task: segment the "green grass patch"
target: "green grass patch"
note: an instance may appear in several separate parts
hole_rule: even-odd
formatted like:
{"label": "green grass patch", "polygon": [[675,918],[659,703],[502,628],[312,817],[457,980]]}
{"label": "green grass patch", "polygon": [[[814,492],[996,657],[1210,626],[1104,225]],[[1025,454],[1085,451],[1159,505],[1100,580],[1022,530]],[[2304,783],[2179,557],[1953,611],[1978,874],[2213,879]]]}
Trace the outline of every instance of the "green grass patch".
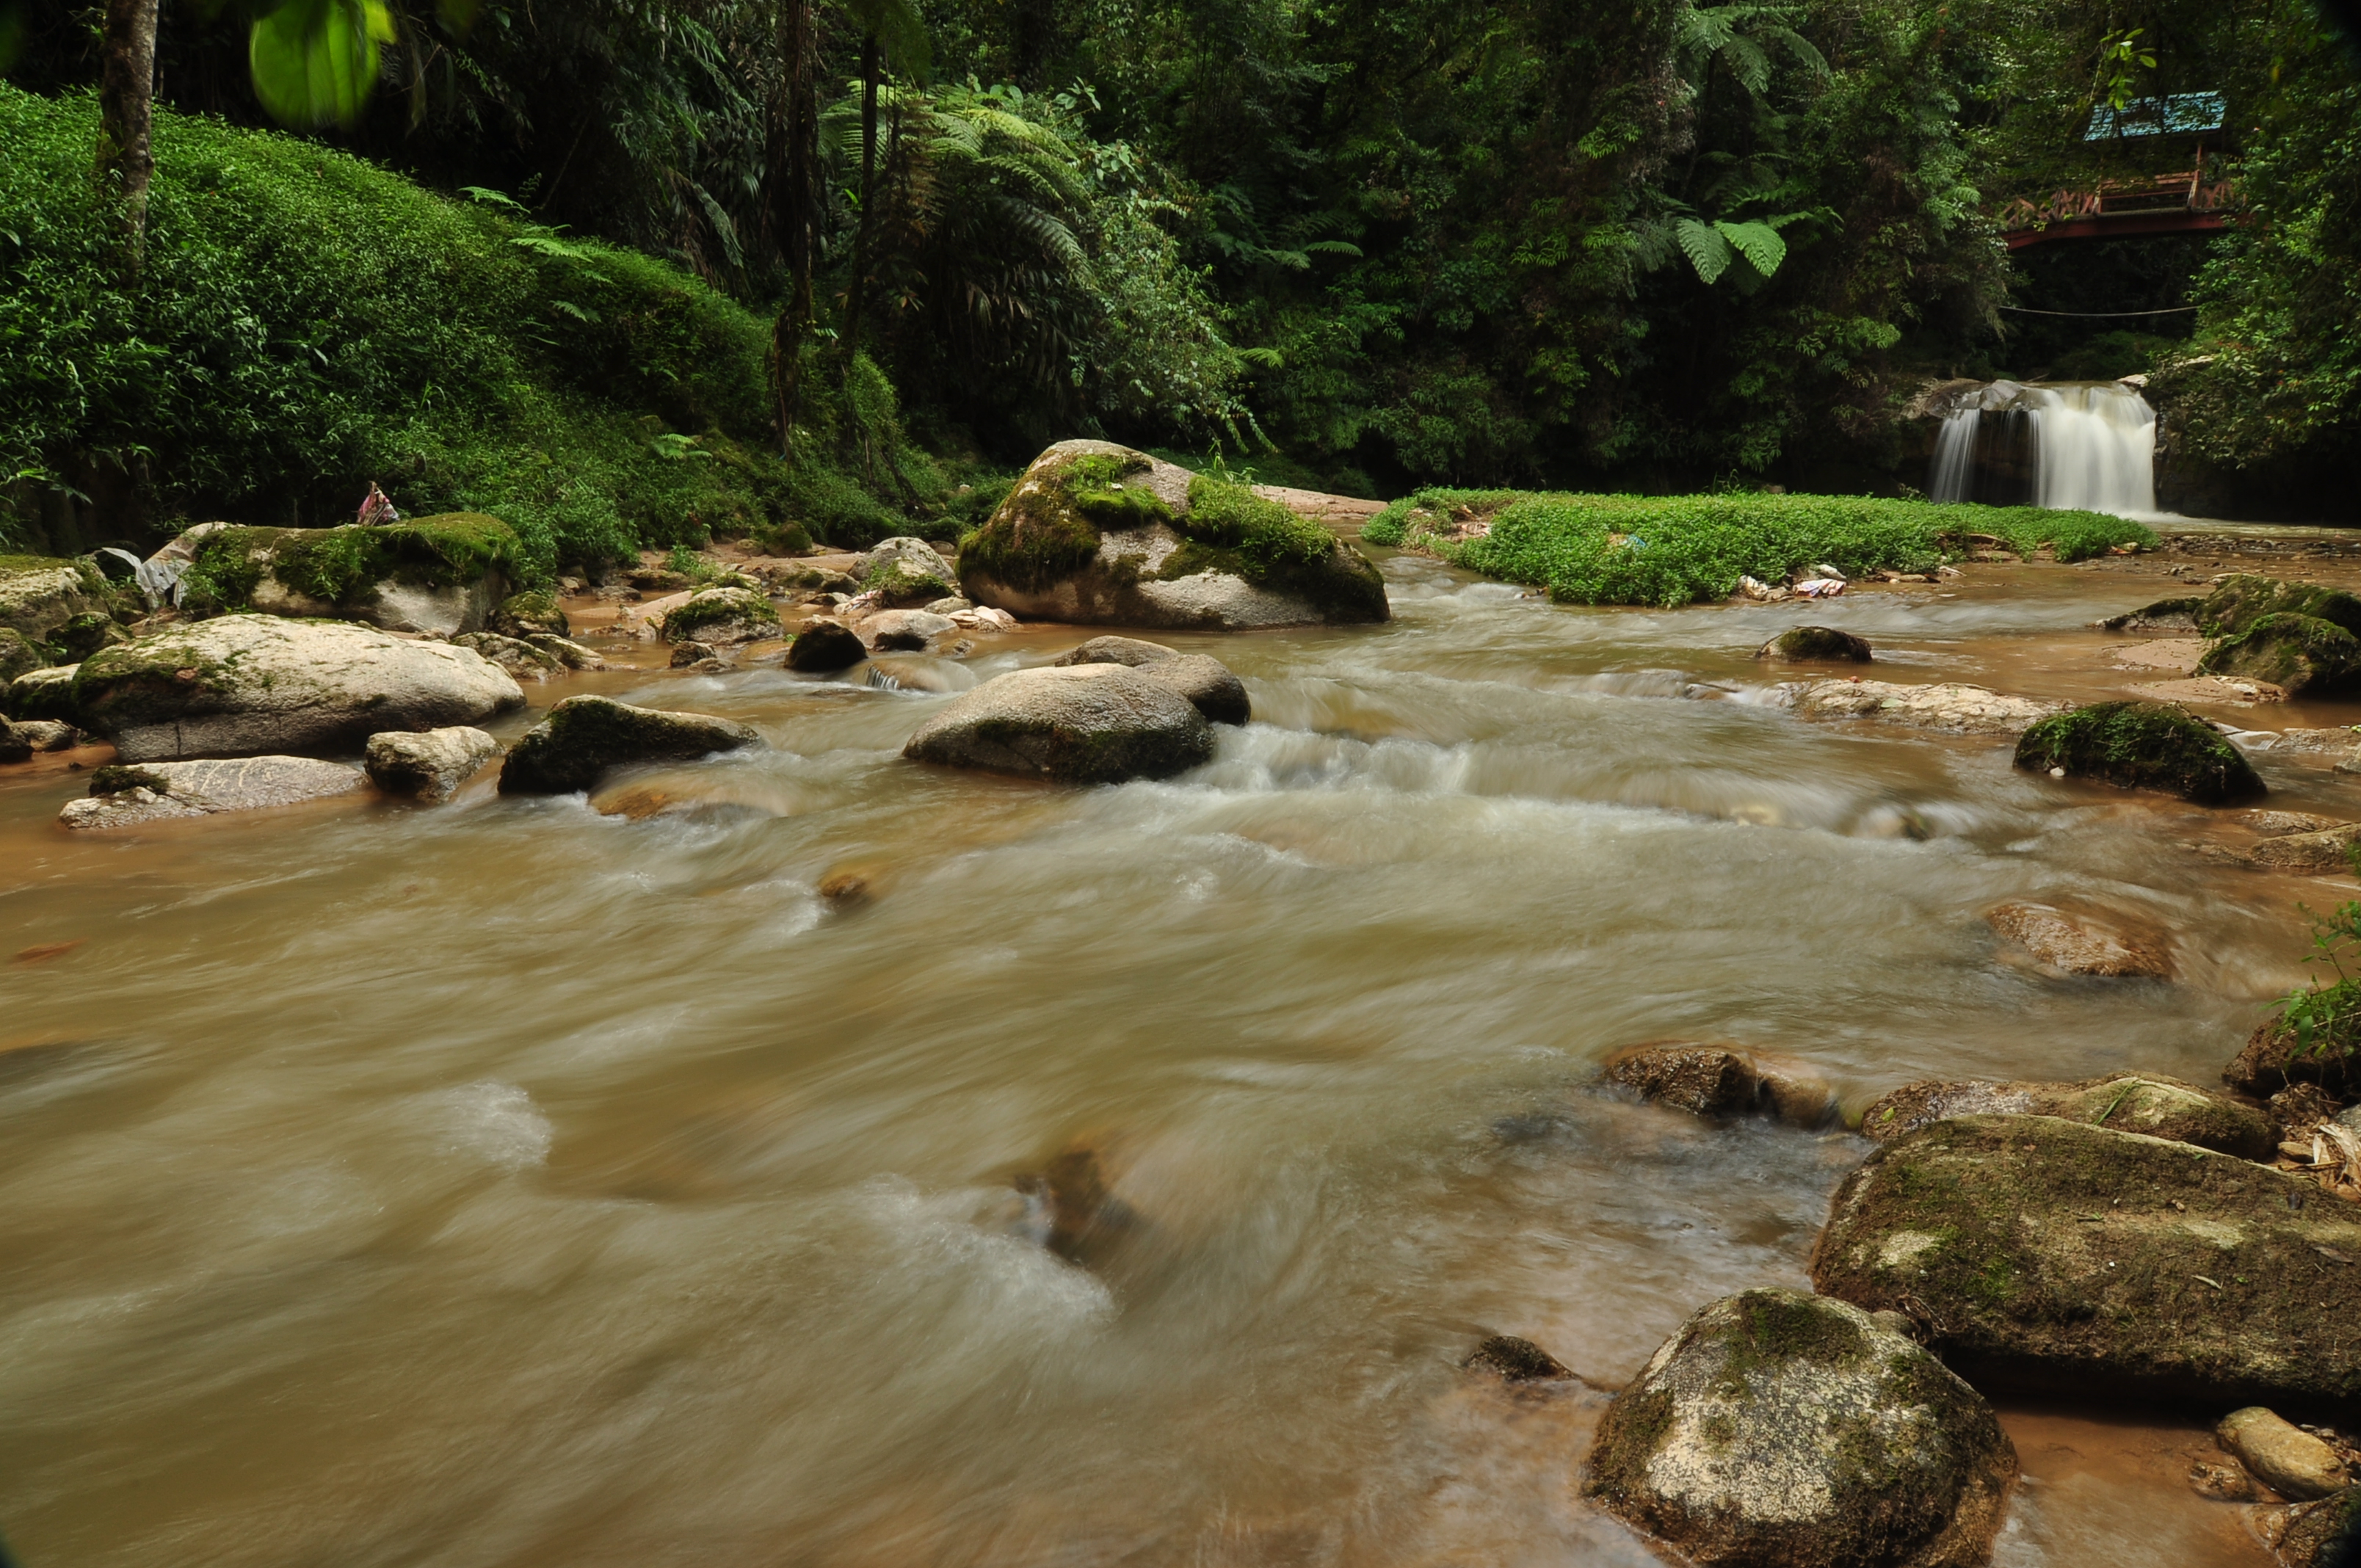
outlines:
{"label": "green grass patch", "polygon": [[1746,575],[1775,585],[1798,570],[1826,564],[1850,577],[1879,570],[1927,571],[1965,554],[1976,536],[1993,539],[2025,556],[2047,549],[2060,562],[2088,558],[2121,545],[2154,546],[2155,534],[2137,522],[2101,513],[2034,508],[1997,508],[1860,498],[1752,494],[1653,497],[1425,489],[1390,506],[1363,529],[1368,543],[1418,549],[1487,576],[1546,588],[1557,602],[1674,606],[1728,598]]}

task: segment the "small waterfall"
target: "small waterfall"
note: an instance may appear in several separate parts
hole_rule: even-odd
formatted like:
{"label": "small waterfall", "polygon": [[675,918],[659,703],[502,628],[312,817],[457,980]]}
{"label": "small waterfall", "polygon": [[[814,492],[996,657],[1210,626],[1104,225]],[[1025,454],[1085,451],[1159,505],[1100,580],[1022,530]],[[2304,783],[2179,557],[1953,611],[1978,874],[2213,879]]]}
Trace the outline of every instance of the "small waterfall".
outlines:
{"label": "small waterfall", "polygon": [[2082,509],[2130,516],[2156,515],[2154,465],[2156,414],[2136,389],[2116,382],[2030,385],[2002,381],[1969,390],[1956,400],[1938,435],[1927,493],[1938,501]]}

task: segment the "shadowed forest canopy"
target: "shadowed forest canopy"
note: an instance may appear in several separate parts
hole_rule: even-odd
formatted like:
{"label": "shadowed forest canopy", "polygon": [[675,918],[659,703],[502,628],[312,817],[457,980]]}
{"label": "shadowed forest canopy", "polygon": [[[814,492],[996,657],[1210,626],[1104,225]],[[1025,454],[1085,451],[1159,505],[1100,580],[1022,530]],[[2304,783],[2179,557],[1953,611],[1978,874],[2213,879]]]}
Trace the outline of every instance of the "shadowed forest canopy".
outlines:
{"label": "shadowed forest canopy", "polygon": [[[405,508],[516,509],[545,563],[738,528],[861,539],[911,526],[950,534],[1042,444],[1087,433],[1253,466],[1262,477],[1389,497],[1425,484],[1668,490],[1763,484],[1897,495],[1924,474],[1908,406],[1931,378],[2147,373],[2191,410],[2192,451],[2216,466],[2326,472],[2349,457],[2361,411],[2361,78],[2327,21],[2300,0],[2070,5],[2021,0],[1464,4],[1452,0],[485,0],[474,6],[387,6],[376,91],[346,125],[272,133],[247,65],[252,7],[165,6],[157,38],[156,259],[136,278],[111,270],[88,178],[100,45],[93,16],[26,4],[5,13],[0,243],[0,447],[16,516],[93,495],[152,515],[323,516],[377,477]],[[2010,203],[2189,169],[2233,189],[2235,223],[2215,235],[2008,251],[2000,233]],[[2224,96],[2226,127],[2209,143],[2084,136],[2096,109],[2198,91]],[[2123,323],[2031,316],[2022,310],[2172,312]]]}

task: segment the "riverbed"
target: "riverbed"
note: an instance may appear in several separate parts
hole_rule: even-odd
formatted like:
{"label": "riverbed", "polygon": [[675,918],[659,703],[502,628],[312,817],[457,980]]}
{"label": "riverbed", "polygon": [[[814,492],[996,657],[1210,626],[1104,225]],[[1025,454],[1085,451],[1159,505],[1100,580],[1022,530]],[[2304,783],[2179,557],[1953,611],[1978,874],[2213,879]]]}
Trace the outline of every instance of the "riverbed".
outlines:
{"label": "riverbed", "polygon": [[[1923,1076],[2079,1078],[2129,1068],[2210,1082],[2273,997],[2302,981],[2303,916],[2348,887],[2242,870],[2191,851],[2238,833],[2230,815],[2014,772],[2006,741],[1800,720],[1767,703],[1758,644],[1806,620],[1867,636],[1892,680],[1969,680],[2033,696],[2096,699],[2135,682],[2090,621],[2175,590],[2157,575],[2024,564],[1814,604],[1579,610],[1398,554],[1389,626],[1161,640],[1221,657],[1246,680],[1257,719],[1182,779],[1082,791],[917,769],[897,749],[951,687],[1053,656],[1097,628],[981,638],[966,661],[886,657],[905,689],[785,673],[616,670],[529,688],[535,708],[585,689],[754,724],[774,749],[615,778],[590,798],[500,801],[484,778],[440,809],[370,801],[74,839],[51,825],[87,777],[55,757],[0,776],[0,1526],[26,1564],[976,1565],[1653,1564],[1657,1558],[1571,1486],[1605,1399],[1697,1306],[1754,1284],[1798,1286],[1832,1190],[1869,1146],[1847,1133],[1707,1124],[1599,1090],[1600,1059],[1651,1037],[1724,1039],[1812,1063],[1854,1102]],[[1995,1556],[2004,1566],[2266,1564],[2248,1511],[2189,1487],[2209,1416],[2004,1407],[2026,1471]],[[2060,980],[2017,959],[1980,917],[2003,899],[2092,901],[2172,933],[2175,981]],[[1109,1177],[1118,1217],[1077,1261],[1050,1249],[1021,1179],[1081,1149]],[[1532,1338],[1595,1385],[1517,1395],[1457,1365],[1490,1332]],[[2274,807],[2361,817],[2361,778],[2261,751]],[[2361,709],[2305,702],[2218,713],[2253,729],[2361,722]]]}

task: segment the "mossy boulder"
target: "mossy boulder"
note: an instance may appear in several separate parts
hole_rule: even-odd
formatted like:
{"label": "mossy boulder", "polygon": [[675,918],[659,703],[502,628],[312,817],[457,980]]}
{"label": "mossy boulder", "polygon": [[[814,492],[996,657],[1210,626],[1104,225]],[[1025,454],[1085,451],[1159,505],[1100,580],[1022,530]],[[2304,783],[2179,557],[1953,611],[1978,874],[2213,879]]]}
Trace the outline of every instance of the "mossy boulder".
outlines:
{"label": "mossy boulder", "polygon": [[75,616],[93,612],[104,614],[111,609],[113,598],[104,576],[92,560],[0,554],[0,629],[13,630],[33,644],[44,642]]}
{"label": "mossy boulder", "polygon": [[2187,1143],[2256,1161],[2269,1157],[2278,1136],[2271,1118],[2257,1107],[2161,1075],[2115,1075],[2072,1082],[2029,1081],[1930,1080],[1905,1085],[1874,1101],[1863,1113],[1859,1131],[1881,1144],[1943,1120],[1972,1115],[2043,1115]]}
{"label": "mossy boulder", "polygon": [[98,611],[85,611],[72,617],[52,635],[50,645],[61,663],[77,663],[101,649],[131,641],[131,636],[111,615]]}
{"label": "mossy boulder", "polygon": [[720,587],[697,591],[664,617],[662,630],[664,641],[676,643],[694,641],[714,646],[733,645],[782,635],[777,611],[763,593],[745,587]]}
{"label": "mossy boulder", "polygon": [[2255,620],[2242,631],[2209,647],[2197,665],[2199,674],[2241,677],[2272,683],[2293,695],[2326,696],[2351,691],[2361,679],[2361,640],[2341,626],[2315,616],[2279,612]]}
{"label": "mossy boulder", "polygon": [[1872,663],[1872,649],[1864,638],[1830,628],[1817,626],[1804,626],[1790,629],[1769,641],[1757,652],[1755,658],[1780,662]]}
{"label": "mossy boulder", "polygon": [[2145,632],[2194,632],[2198,630],[2197,615],[2205,602],[2205,596],[2181,596],[2155,601],[2136,610],[2103,619],[2098,624],[2103,630]]}
{"label": "mossy boulder", "polygon": [[1186,697],[1144,673],[1115,664],[1040,667],[1005,674],[961,695],[919,728],[906,745],[903,756],[915,762],[1011,773],[1066,783],[1094,784],[1170,776],[1210,761],[1216,747],[1208,721]]}
{"label": "mossy boulder", "polygon": [[[2193,609],[2197,628],[2212,638],[2234,638],[2263,620],[2281,614],[2323,620],[2356,636],[2361,636],[2361,598],[2345,590],[2301,583],[2290,583],[2255,575],[2237,575],[2224,580]],[[2149,614],[2158,606],[2139,613]]]}
{"label": "mossy boulder", "polygon": [[1373,564],[1321,525],[1257,496],[1246,487],[1177,466],[1104,441],[1069,441],[1052,446],[1037,458],[987,521],[961,539],[959,558],[960,587],[971,601],[1031,618],[1070,622],[1232,630],[1284,625],[1383,621],[1389,614],[1381,577]]}
{"label": "mossy boulder", "polygon": [[1983,1387],[2230,1406],[2265,1402],[2279,1409],[2316,1409],[2361,1397],[2361,1209],[2335,1201],[2309,1179],[2194,1146],[2046,1115],[1981,1115],[1941,1120],[1888,1142],[1840,1186],[1809,1266],[1816,1288],[1868,1310],[1898,1310],[1924,1326],[1948,1364]]}
{"label": "mossy boulder", "polygon": [[44,651],[25,636],[12,628],[0,628],[0,692],[4,692],[16,677],[49,663]]}
{"label": "mossy boulder", "polygon": [[352,623],[243,614],[174,625],[155,635],[101,651],[74,669],[71,720],[113,740],[124,761],[286,753],[357,753],[373,732],[476,723],[524,704],[515,680],[469,649],[408,639]]}
{"label": "mossy boulder", "polygon": [[953,594],[954,576],[949,565],[931,544],[914,537],[899,536],[883,541],[868,553],[868,563],[861,581],[861,590],[877,595],[879,603],[887,608],[921,608]]}
{"label": "mossy boulder", "polygon": [[2211,805],[2265,794],[2267,787],[2242,753],[2209,724],[2176,705],[2114,700],[2081,707],[2035,722],[2022,736],[2014,756],[2016,768],[2041,773],[2062,771],[2063,776],[2098,779],[2119,787],[2162,790],[2200,804]]}
{"label": "mossy boulder", "polygon": [[24,673],[9,684],[6,707],[9,717],[17,721],[48,719],[73,723],[79,722],[73,694],[73,682],[78,673],[78,665],[43,667]]}
{"label": "mossy boulder", "polygon": [[522,640],[541,633],[565,639],[571,634],[570,623],[555,594],[544,589],[513,594],[499,604],[488,616],[485,630],[504,636]]}
{"label": "mossy boulder", "polygon": [[330,529],[210,527],[191,542],[192,562],[183,576],[190,607],[207,611],[257,610],[283,617],[350,619],[390,630],[458,633],[484,630],[492,609],[505,601],[522,565],[516,533],[499,519],[478,513],[451,513],[383,526],[347,525]]}
{"label": "mossy boulder", "polygon": [[1606,1411],[1590,1455],[1583,1490],[1618,1516],[1704,1568],[1964,1568],[1985,1562],[2018,1465],[2015,1450],[1982,1396],[1913,1341],[1847,1303],[1784,1289],[1761,1288],[1715,1301],[1688,1319]]}
{"label": "mossy boulder", "polygon": [[748,726],[711,716],[643,708],[595,696],[580,696],[560,702],[511,750],[502,766],[499,786],[501,794],[562,794],[588,791],[609,768],[641,762],[684,760],[764,745],[762,735]]}

